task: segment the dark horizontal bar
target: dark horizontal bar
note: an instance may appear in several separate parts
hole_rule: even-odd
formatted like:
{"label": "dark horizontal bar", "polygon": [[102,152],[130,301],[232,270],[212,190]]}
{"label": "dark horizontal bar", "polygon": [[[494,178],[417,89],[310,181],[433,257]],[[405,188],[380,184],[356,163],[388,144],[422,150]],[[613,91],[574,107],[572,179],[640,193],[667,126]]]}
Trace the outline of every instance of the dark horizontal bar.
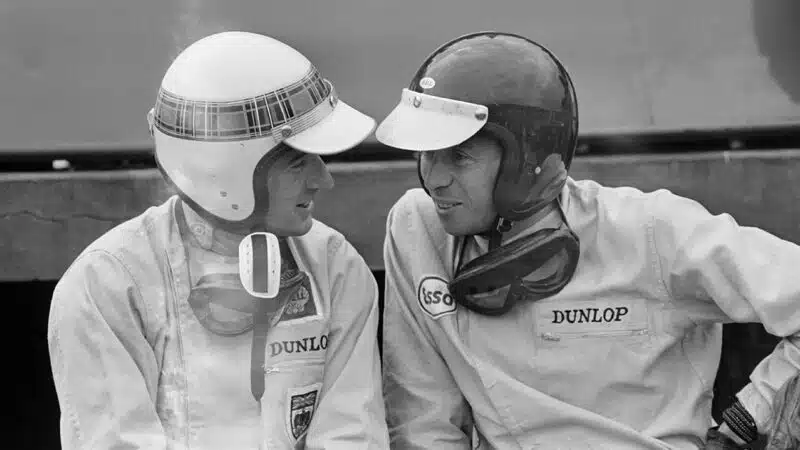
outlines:
{"label": "dark horizontal bar", "polygon": [[[735,128],[627,131],[582,134],[579,138],[577,155],[582,156],[599,156],[623,154],[686,153],[725,151],[800,148],[800,124]],[[152,147],[101,145],[94,144],[82,146],[65,146],[56,148],[28,149],[0,149],[0,172],[53,170],[53,160],[67,160],[71,168],[78,170],[106,170],[156,167]],[[387,147],[374,141],[369,141],[350,151],[324,157],[327,162],[358,162],[404,160],[412,158],[412,153]]]}

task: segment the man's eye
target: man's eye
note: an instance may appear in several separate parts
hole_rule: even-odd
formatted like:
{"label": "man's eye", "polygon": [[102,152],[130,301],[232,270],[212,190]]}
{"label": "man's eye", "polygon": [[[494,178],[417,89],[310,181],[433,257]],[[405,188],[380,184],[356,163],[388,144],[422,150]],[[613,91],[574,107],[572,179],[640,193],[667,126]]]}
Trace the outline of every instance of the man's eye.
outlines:
{"label": "man's eye", "polygon": [[454,152],[454,160],[458,162],[464,162],[474,159],[468,153],[462,150],[461,150]]}
{"label": "man's eye", "polygon": [[299,169],[305,166],[306,162],[305,163],[305,158],[301,158],[292,162],[289,167],[291,169]]}

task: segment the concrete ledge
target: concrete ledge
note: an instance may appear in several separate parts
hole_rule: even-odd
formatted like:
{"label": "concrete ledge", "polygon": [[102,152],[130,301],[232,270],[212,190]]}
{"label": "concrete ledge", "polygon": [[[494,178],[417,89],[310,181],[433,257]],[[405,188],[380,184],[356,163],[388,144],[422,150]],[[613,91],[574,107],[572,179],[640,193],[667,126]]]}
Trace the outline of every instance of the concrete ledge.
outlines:
{"label": "concrete ledge", "polygon": [[[87,245],[113,226],[163,201],[171,195],[156,170],[49,173],[25,173],[0,175],[2,198],[0,207],[0,281],[57,280],[77,254]],[[598,157],[577,158],[573,166],[572,176],[577,179],[591,179],[610,186],[634,186],[646,191],[664,188],[699,201],[714,213],[728,212],[742,224],[761,227],[785,239],[800,243],[800,149],[752,152],[722,152],[699,154]],[[382,270],[382,245],[386,215],[390,206],[408,189],[418,185],[414,164],[411,160],[376,163],[335,163],[330,166],[336,180],[336,188],[319,197],[316,217],[345,234],[364,256],[372,270]]]}

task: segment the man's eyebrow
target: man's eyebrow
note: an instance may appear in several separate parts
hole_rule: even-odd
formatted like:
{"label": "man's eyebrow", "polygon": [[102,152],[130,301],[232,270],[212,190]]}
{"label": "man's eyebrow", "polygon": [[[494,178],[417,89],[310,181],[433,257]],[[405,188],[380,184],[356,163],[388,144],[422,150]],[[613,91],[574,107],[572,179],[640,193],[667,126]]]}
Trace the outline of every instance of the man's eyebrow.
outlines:
{"label": "man's eyebrow", "polygon": [[306,154],[302,152],[294,150],[293,150],[290,158],[288,162],[290,165],[295,163],[303,158]]}
{"label": "man's eyebrow", "polygon": [[471,157],[477,157],[476,152],[476,145],[473,143],[468,143],[468,140],[450,148],[454,152],[459,152],[467,155]]}
{"label": "man's eyebrow", "polygon": [[452,146],[445,149],[443,150],[452,151],[462,151],[466,150],[468,141],[465,141],[458,144]]}

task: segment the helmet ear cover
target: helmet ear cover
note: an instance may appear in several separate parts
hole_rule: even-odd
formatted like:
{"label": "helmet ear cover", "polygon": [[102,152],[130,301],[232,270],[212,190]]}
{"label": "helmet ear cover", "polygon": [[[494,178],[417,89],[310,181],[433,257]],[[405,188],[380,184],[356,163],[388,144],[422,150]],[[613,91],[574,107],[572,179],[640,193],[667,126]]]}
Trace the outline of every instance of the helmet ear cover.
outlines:
{"label": "helmet ear cover", "polygon": [[269,207],[269,194],[267,189],[268,171],[272,164],[287,151],[292,148],[283,143],[279,143],[273,150],[265,154],[257,163],[252,176],[252,187],[255,200],[254,210],[248,217],[240,221],[233,221],[224,219],[213,214],[205,209],[179,188],[160,163],[156,154],[156,165],[169,188],[178,194],[182,201],[205,220],[214,226],[232,232],[238,232],[249,233],[259,231],[265,231],[263,221]]}
{"label": "helmet ear cover", "polygon": [[526,184],[533,185],[532,180],[524,179],[525,175],[528,171],[523,167],[527,162],[526,154],[520,146],[518,139],[505,127],[493,122],[487,122],[483,127],[482,131],[493,138],[500,144],[502,151],[501,161],[498,170],[493,193],[493,204],[499,216],[508,220],[517,220],[521,218],[513,213],[513,205],[517,204],[527,196],[527,192],[520,192]]}
{"label": "helmet ear cover", "polygon": [[530,107],[501,105],[490,108],[490,118],[481,130],[495,138],[503,147],[503,155],[497,177],[493,198],[495,207],[500,217],[513,221],[525,219],[557,198],[567,178],[567,167],[560,152],[547,151],[545,154],[542,149],[559,149],[575,143],[563,142],[570,134],[563,131],[565,123],[559,119],[559,114]]}

